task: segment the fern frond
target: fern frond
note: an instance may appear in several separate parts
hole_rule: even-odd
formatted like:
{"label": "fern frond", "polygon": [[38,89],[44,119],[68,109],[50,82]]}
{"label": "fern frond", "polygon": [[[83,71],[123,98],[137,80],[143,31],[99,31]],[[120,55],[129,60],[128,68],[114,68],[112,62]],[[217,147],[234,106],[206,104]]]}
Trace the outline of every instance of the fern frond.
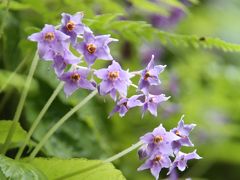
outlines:
{"label": "fern frond", "polygon": [[202,37],[194,35],[183,35],[165,32],[166,31],[157,31],[157,35],[158,37],[164,45],[168,45],[166,44],[170,43],[176,46],[192,46],[196,48],[201,48],[201,47],[210,49],[214,48],[222,50],[226,52],[240,52],[240,46],[239,44],[231,43],[225,41],[218,38],[206,37]]}
{"label": "fern frond", "polygon": [[113,37],[120,38],[124,38],[129,41],[137,43],[142,43],[142,38],[149,41],[153,40],[159,40],[162,44],[166,46],[170,45],[179,46],[184,46],[188,47],[189,46],[197,48],[204,48],[211,49],[213,48],[222,50],[226,52],[240,52],[240,44],[238,44],[227,42],[218,38],[207,37],[203,37],[194,35],[184,35],[162,31],[153,27],[149,24],[143,21],[117,20],[120,14],[104,14],[106,15],[97,16],[92,20],[86,23],[93,29],[102,33],[109,32],[110,28],[112,31]]}

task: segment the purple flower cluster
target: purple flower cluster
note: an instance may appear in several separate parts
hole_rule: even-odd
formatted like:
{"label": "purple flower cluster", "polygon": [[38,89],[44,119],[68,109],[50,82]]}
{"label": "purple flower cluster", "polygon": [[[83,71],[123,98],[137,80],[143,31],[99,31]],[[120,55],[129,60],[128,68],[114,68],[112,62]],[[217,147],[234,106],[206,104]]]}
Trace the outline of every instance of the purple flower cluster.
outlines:
{"label": "purple flower cluster", "polygon": [[[159,79],[159,74],[163,71],[166,66],[158,65],[154,65],[154,55],[152,58],[146,68],[142,70],[134,72],[130,72],[127,70],[123,70],[119,63],[114,60],[110,52],[109,43],[117,40],[109,37],[111,35],[101,35],[95,36],[90,28],[82,23],[83,13],[79,12],[73,15],[62,13],[62,18],[60,26],[55,27],[51,25],[45,25],[41,32],[35,33],[29,36],[29,40],[38,42],[38,52],[40,59],[48,61],[52,61],[52,66],[59,80],[64,81],[65,82],[64,89],[66,96],[69,96],[77,90],[81,88],[91,90],[97,89],[100,95],[104,96],[109,94],[114,101],[117,101],[115,107],[111,113],[110,116],[117,112],[123,117],[127,112],[130,109],[137,106],[141,106],[143,116],[146,111],[148,111],[157,117],[157,107],[163,102],[170,99],[163,94],[153,95],[149,91],[152,86],[159,86],[161,82]],[[97,59],[112,61],[108,68],[94,69],[92,67]],[[128,97],[128,87],[131,85],[137,88],[137,94],[130,97]],[[137,86],[132,84],[131,78],[137,75],[140,75],[139,85]],[[79,65],[83,60],[84,59],[88,66],[84,67]],[[101,80],[101,81],[98,85],[94,79],[95,77]],[[73,53],[72,49],[75,49],[75,54]]]}
{"label": "purple flower cluster", "polygon": [[[60,26],[55,27],[51,25],[45,25],[41,32],[35,33],[29,36],[29,40],[38,42],[38,54],[41,59],[47,61],[52,61],[52,66],[59,80],[64,81],[64,91],[67,97],[72,95],[75,91],[79,89],[98,90],[99,94],[103,96],[108,95],[116,102],[116,104],[109,116],[118,113],[122,118],[130,109],[138,106],[142,108],[142,116],[148,110],[152,115],[157,116],[158,106],[170,98],[160,92],[153,94],[152,89],[160,86],[161,82],[159,78],[160,73],[163,72],[166,66],[159,65],[155,65],[153,55],[145,69],[132,72],[123,69],[118,62],[114,60],[110,52],[109,43],[117,40],[109,37],[111,35],[101,35],[95,36],[90,28],[82,23],[83,13],[79,13],[72,15],[63,12]],[[169,168],[169,175],[176,167],[182,172],[187,166],[187,161],[193,159],[200,159],[201,157],[197,155],[196,151],[187,154],[180,151],[182,146],[194,146],[189,138],[189,134],[195,126],[195,124],[185,125],[182,117],[177,128],[168,131],[161,125],[153,130],[153,132],[146,134],[140,138],[143,144],[138,153],[140,159],[146,159],[146,161],[138,170],[150,169],[153,176],[157,179],[162,168]],[[94,69],[92,68],[97,59],[112,61],[108,68]],[[136,93],[128,98],[128,89],[130,85],[137,89]],[[133,85],[131,79],[135,76],[139,76],[139,80],[138,85]],[[87,64],[87,67],[78,65],[83,62],[83,58]],[[94,78],[98,78],[101,82],[97,84]],[[176,158],[172,161],[172,157]]]}
{"label": "purple flower cluster", "polygon": [[[152,175],[157,179],[159,178],[159,174],[162,168],[169,168],[168,175],[177,167],[180,171],[184,171],[186,169],[188,161],[194,159],[202,159],[196,152],[196,150],[190,153],[184,153],[180,151],[182,146],[193,147],[193,143],[190,141],[189,136],[190,133],[196,125],[194,124],[184,124],[183,117],[182,117],[178,124],[178,126],[167,132],[164,127],[161,125],[154,129],[153,132],[148,133],[141,137],[140,136],[140,140],[143,144],[138,152],[140,159],[146,159],[145,163],[138,168],[139,171],[147,169],[150,169]],[[174,160],[172,161],[172,157]]]}

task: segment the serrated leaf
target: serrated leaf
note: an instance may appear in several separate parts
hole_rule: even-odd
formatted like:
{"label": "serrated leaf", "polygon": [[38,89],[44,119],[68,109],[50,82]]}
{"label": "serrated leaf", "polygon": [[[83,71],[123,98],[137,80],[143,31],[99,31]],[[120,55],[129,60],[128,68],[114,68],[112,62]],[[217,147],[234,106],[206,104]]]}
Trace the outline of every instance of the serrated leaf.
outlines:
{"label": "serrated leaf", "polygon": [[31,165],[27,163],[17,161],[9,158],[2,155],[0,155],[0,166],[1,172],[0,174],[1,180],[4,179],[1,177],[3,177],[9,180],[47,180],[47,177],[40,171]]}
{"label": "serrated leaf", "polygon": [[240,52],[240,45],[238,44],[227,42],[218,38],[207,37],[203,37],[194,35],[186,35],[171,33],[165,31],[161,31],[152,27],[151,25],[143,21],[128,21],[130,20],[122,21],[117,21],[116,18],[119,14],[107,15],[104,19],[106,18],[108,20],[104,23],[106,26],[101,25],[101,23],[95,25],[95,20],[90,23],[97,29],[102,32],[104,32],[106,27],[110,29],[115,33],[119,34],[126,39],[130,41],[136,42],[141,40],[141,38],[151,40],[153,36],[156,40],[157,36],[161,42],[166,46],[170,44],[176,46],[184,46],[186,47],[191,46],[195,48],[205,48],[210,49],[214,48],[219,49],[226,52]]}
{"label": "serrated leaf", "polygon": [[48,159],[44,158],[36,158],[29,162],[30,163],[45,173],[49,180],[50,179],[58,179],[79,180],[94,180],[98,179],[107,180],[123,180],[125,179],[121,172],[119,170],[115,169],[113,165],[110,163],[104,163],[101,161],[97,160],[77,159],[78,158],[70,159],[62,159],[52,158]]}
{"label": "serrated leaf", "polygon": [[[13,136],[12,141],[12,145],[10,146],[15,146],[21,144],[26,137],[27,133],[25,130],[23,130],[19,123],[17,123],[16,130]],[[8,120],[0,120],[0,144],[3,144],[7,136],[9,130],[13,122],[14,121]]]}
{"label": "serrated leaf", "polygon": [[216,48],[224,51],[235,52],[240,52],[240,45],[223,41],[223,40],[217,38],[207,37],[201,37],[194,35],[183,35],[165,32],[166,31],[157,31],[157,36],[158,34],[159,39],[165,42],[167,38],[167,43],[171,43],[176,46],[180,46],[184,43],[197,48],[203,47],[201,48],[207,48],[211,49],[212,48]]}

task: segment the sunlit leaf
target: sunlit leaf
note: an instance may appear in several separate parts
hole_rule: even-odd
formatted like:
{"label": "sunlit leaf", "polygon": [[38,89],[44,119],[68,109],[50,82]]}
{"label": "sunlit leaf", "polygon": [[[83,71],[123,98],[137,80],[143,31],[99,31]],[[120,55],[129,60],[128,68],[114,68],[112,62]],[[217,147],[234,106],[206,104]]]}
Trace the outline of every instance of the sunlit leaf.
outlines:
{"label": "sunlit leaf", "polygon": [[69,159],[47,158],[49,159],[41,158],[36,158],[29,162],[42,171],[47,175],[48,179],[60,179],[77,180],[81,179],[82,180],[94,180],[98,179],[109,180],[123,180],[125,179],[121,172],[119,170],[115,169],[113,165],[109,163],[103,163],[102,161],[96,160],[79,159],[75,158],[73,159]]}
{"label": "sunlit leaf", "polygon": [[[0,155],[0,170],[1,170],[0,174],[1,180],[7,179],[12,180],[47,180],[47,178],[42,172],[31,165],[26,163],[20,162],[9,158],[2,155]],[[4,177],[3,179],[1,178]]]}

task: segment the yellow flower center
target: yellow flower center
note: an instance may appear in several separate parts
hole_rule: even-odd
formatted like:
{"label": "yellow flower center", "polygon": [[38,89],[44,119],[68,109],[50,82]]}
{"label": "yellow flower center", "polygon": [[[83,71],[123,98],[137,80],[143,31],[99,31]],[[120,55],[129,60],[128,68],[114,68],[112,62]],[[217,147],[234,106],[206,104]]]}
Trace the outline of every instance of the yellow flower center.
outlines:
{"label": "yellow flower center", "polygon": [[55,38],[55,36],[53,32],[47,32],[44,37],[45,40],[48,41],[53,41]]}
{"label": "yellow flower center", "polygon": [[75,23],[73,21],[69,21],[66,25],[66,27],[68,31],[72,31],[75,27]]}
{"label": "yellow flower center", "polygon": [[109,79],[112,80],[116,80],[119,76],[119,71],[111,71],[113,72],[109,72],[108,75]]}
{"label": "yellow flower center", "polygon": [[154,139],[154,143],[156,143],[156,144],[163,141],[163,137],[161,136],[155,136]]}
{"label": "yellow flower center", "polygon": [[76,73],[74,73],[71,75],[71,79],[75,82],[79,80],[80,80],[80,74]]}
{"label": "yellow flower center", "polygon": [[87,45],[87,51],[91,54],[92,54],[96,51],[97,47],[93,44],[91,43]]}
{"label": "yellow flower center", "polygon": [[185,138],[186,136],[181,135],[179,131],[177,129],[175,133],[175,134],[180,137]]}
{"label": "yellow flower center", "polygon": [[150,78],[151,76],[149,71],[147,71],[144,76],[144,80],[147,80],[149,76]]}
{"label": "yellow flower center", "polygon": [[160,161],[161,160],[161,156],[159,155],[155,156],[155,157],[153,161],[156,163]]}

